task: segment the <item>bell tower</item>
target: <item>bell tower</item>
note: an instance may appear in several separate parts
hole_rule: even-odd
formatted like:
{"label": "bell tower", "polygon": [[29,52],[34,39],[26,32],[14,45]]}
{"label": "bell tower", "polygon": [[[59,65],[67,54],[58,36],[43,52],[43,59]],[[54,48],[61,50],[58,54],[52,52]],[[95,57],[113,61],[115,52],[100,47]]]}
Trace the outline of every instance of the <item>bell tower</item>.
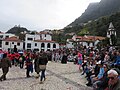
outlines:
{"label": "bell tower", "polygon": [[111,21],[107,32],[107,36],[109,39],[112,34],[116,36],[116,31],[112,23]]}
{"label": "bell tower", "polygon": [[111,39],[111,35],[114,35],[116,38],[116,31],[112,23],[111,21],[107,32],[107,37],[108,37],[110,41],[110,45],[112,45]]}

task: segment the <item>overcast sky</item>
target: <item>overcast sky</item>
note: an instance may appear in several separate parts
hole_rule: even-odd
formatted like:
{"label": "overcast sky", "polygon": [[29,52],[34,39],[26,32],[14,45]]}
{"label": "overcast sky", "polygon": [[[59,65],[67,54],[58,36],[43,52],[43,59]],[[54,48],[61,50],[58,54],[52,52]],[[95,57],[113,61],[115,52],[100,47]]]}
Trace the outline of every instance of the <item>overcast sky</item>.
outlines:
{"label": "overcast sky", "polygon": [[61,29],[63,28],[72,22],[82,14],[85,10],[89,4],[89,3],[94,2],[98,2],[101,0],[0,0],[0,31],[4,31],[3,32],[7,31],[14,26],[20,24],[22,28],[23,27],[27,28],[29,30],[34,31],[32,30],[41,31],[45,29]]}

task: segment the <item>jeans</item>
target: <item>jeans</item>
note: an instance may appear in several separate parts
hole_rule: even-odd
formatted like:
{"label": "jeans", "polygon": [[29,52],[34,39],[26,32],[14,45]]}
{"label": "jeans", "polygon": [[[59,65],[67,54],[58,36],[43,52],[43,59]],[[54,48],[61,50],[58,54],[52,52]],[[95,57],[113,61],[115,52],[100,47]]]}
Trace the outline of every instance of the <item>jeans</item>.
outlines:
{"label": "jeans", "polygon": [[43,77],[45,81],[45,70],[41,70],[41,76],[40,81],[44,80],[43,79]]}
{"label": "jeans", "polygon": [[27,67],[26,70],[27,68],[26,72],[26,76],[29,77],[30,77],[29,72],[30,74],[30,67],[28,65]]}

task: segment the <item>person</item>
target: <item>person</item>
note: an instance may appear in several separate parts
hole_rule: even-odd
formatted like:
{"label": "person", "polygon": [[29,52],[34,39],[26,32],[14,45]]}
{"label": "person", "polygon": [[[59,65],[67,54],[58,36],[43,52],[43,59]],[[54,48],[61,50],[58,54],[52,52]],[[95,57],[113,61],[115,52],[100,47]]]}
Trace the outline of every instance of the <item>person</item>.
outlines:
{"label": "person", "polygon": [[120,69],[120,49],[117,53],[116,59],[114,65],[115,67]]}
{"label": "person", "polygon": [[77,56],[78,54],[78,60],[79,70],[81,71],[82,64],[82,60],[83,58],[81,53],[80,52],[79,50]]}
{"label": "person", "polygon": [[[98,63],[99,68],[100,66],[99,72],[97,76],[93,75],[91,75],[87,84],[85,85],[89,86],[92,86],[93,83],[101,79],[102,77],[103,79],[104,70],[103,66],[103,62],[101,60],[96,63],[97,65]],[[95,73],[96,73],[96,72],[95,71]]]}
{"label": "person", "polygon": [[109,68],[107,64],[104,64],[103,66],[105,73],[104,73],[102,78],[94,83],[93,86],[94,90],[105,90],[103,89],[107,88],[108,84],[108,80],[109,80],[107,76],[107,71],[108,73]]}
{"label": "person", "polygon": [[47,56],[45,52],[41,52],[40,56],[39,57],[39,66],[41,73],[40,80],[40,84],[44,83],[43,82],[43,77],[45,82],[46,77],[45,79],[45,74],[46,66],[48,62],[48,60]]}
{"label": "person", "polygon": [[61,62],[63,64],[67,64],[67,54],[64,52]]}
{"label": "person", "polygon": [[1,66],[3,74],[0,78],[0,81],[5,80],[6,80],[6,76],[9,70],[9,67],[11,67],[11,63],[9,59],[7,58],[7,54],[5,52],[3,55],[3,59],[1,59]]}
{"label": "person", "polygon": [[17,51],[18,51],[16,45],[14,45],[14,50],[13,50],[15,54]]}
{"label": "person", "polygon": [[[108,74],[109,81],[108,82],[108,90],[120,90],[120,81],[118,77],[119,75],[117,71],[113,69],[112,69],[110,70],[109,70],[107,74]],[[107,89],[106,88],[106,90],[107,90]]]}
{"label": "person", "polygon": [[19,59],[20,67],[21,70],[24,66],[24,64],[25,58],[22,54]]}
{"label": "person", "polygon": [[26,70],[27,68],[26,73],[26,77],[28,77],[28,78],[32,76],[29,75],[31,70],[32,62],[30,55],[29,53],[26,58]]}
{"label": "person", "polygon": [[99,65],[100,69],[98,75],[92,79],[92,83],[94,83],[96,81],[101,79],[102,77],[103,79],[104,71],[105,73],[103,66],[103,62],[102,61],[98,61],[97,64]]}
{"label": "person", "polygon": [[36,55],[34,61],[34,69],[37,75],[36,74],[36,78],[39,78],[39,71],[40,73],[39,64],[39,54],[41,53],[36,53]]}

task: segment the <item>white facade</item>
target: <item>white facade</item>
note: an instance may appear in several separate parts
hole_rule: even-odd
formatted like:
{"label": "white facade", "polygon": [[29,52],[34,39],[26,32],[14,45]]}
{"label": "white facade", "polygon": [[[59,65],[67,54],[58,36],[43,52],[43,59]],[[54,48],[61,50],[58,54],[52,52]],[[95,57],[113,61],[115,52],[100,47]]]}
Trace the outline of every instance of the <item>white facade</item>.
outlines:
{"label": "white facade", "polygon": [[40,39],[45,40],[52,40],[52,36],[49,34],[40,34],[42,38]]}
{"label": "white facade", "polygon": [[89,44],[86,40],[86,43],[84,40],[83,42],[79,42],[80,45],[88,47],[93,47],[94,46],[93,42],[89,42]]}
{"label": "white facade", "polygon": [[15,36],[15,34],[5,33],[0,33],[0,39],[3,39],[8,38],[14,36]]}
{"label": "white facade", "polygon": [[[52,36],[49,34],[48,34],[44,33],[46,34],[42,33],[40,34],[26,34],[25,41],[25,49],[28,50],[35,50],[39,51],[44,50],[44,51],[56,49],[59,49],[59,44],[53,41],[52,40]],[[50,47],[46,46],[49,44]],[[42,46],[44,43],[44,47]],[[55,44],[55,48],[53,47]]]}
{"label": "white facade", "polygon": [[67,39],[66,48],[74,48],[74,43],[69,39]]}
{"label": "white facade", "polygon": [[0,33],[0,38],[1,44],[0,46],[2,50],[5,50],[12,49],[16,46],[17,49],[20,50],[24,50],[22,49],[29,50],[35,50],[39,51],[43,50],[45,51],[50,50],[59,49],[59,44],[54,41],[52,41],[52,37],[51,34],[45,32],[41,32],[37,34],[26,34],[24,43],[17,37],[13,34],[8,34]]}
{"label": "white facade", "polygon": [[8,33],[0,33],[0,49],[2,49],[2,40],[6,38],[8,38],[16,35]]}
{"label": "white facade", "polygon": [[2,50],[4,50],[13,49],[14,47],[15,46],[16,46],[18,50],[23,50],[23,42],[19,42],[11,41],[2,41]]}
{"label": "white facade", "polygon": [[26,34],[25,41],[29,41],[38,40],[52,40],[52,36],[49,34]]}
{"label": "white facade", "polygon": [[14,36],[8,38],[6,38],[2,40],[2,50],[6,50],[6,52],[9,48],[11,50],[15,48],[15,46],[18,50],[22,50],[23,48],[23,43],[18,37]]}
{"label": "white facade", "polygon": [[[97,45],[100,41],[101,40],[103,40],[104,38],[105,37],[93,36],[79,36],[75,35],[71,38],[73,39],[67,39],[66,47],[69,48],[73,48],[77,46],[73,43],[75,43],[79,46],[80,45],[88,47],[93,47]],[[101,39],[101,38],[102,38],[103,39]],[[100,39],[100,40],[99,41],[99,39]]]}
{"label": "white facade", "polygon": [[41,51],[41,50],[45,51],[49,50],[48,51],[56,49],[59,49],[59,44],[58,43],[50,42],[43,42],[37,41],[39,42],[35,41],[34,44],[34,48],[32,48],[32,50],[36,50]]}
{"label": "white facade", "polygon": [[[94,45],[93,42],[89,42],[89,45],[88,42],[84,42],[86,41],[82,42],[79,42],[79,46],[80,45],[88,47],[93,47],[97,45],[99,41],[100,40],[98,40],[94,42]],[[75,47],[73,42],[68,42],[66,45],[67,48],[74,48]]]}
{"label": "white facade", "polygon": [[74,48],[74,46],[73,42],[68,42],[67,44],[66,42],[66,47],[69,48]]}

